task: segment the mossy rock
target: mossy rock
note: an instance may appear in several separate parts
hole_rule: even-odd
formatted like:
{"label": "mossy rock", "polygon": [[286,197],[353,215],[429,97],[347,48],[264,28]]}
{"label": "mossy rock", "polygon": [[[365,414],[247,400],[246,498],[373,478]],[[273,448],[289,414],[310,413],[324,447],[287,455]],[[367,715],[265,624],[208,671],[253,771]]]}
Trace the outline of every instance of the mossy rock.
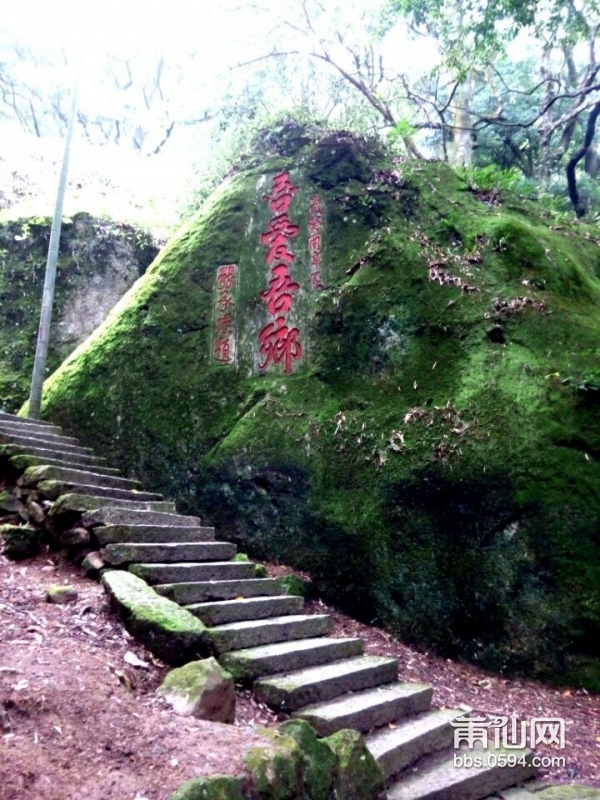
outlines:
{"label": "mossy rock", "polygon": [[[407,641],[495,669],[600,689],[600,419],[594,387],[600,372],[600,229],[577,222],[557,224],[540,206],[504,193],[499,206],[486,205],[447,164],[398,163],[377,144],[337,131],[312,138],[292,128],[293,135],[268,159],[228,180],[171,242],[102,326],[45,383],[43,416],[59,423],[149,488],[177,500],[180,511],[205,516],[252,558],[287,564],[310,573],[316,589],[332,602],[367,622],[385,626]],[[296,331],[303,351],[262,351],[272,322],[265,299],[271,279],[263,242],[272,220],[268,201],[276,176],[287,173],[295,191],[288,207],[293,262],[286,327]],[[218,361],[215,345],[220,303],[218,267],[237,264],[225,300],[234,304],[227,328],[230,360]]]}
{"label": "mossy rock", "polygon": [[197,661],[193,661],[168,673],[157,691],[165,697],[178,714],[192,715],[201,719],[230,724],[235,721],[236,694],[233,678],[213,657]]}
{"label": "mossy rock", "polygon": [[295,574],[289,574],[280,579],[280,583],[287,594],[305,598],[309,591],[309,584],[304,580]]}
{"label": "mossy rock", "polygon": [[302,752],[303,766],[304,797],[308,800],[329,800],[338,772],[338,760],[333,752],[326,743],[318,738],[313,728],[304,720],[295,719],[284,722],[280,727],[280,731],[297,742]]}
{"label": "mossy rock", "polygon": [[112,604],[128,631],[158,657],[168,663],[176,665],[185,663],[204,651],[205,647],[205,627],[199,619],[172,601],[159,595],[140,578],[128,572],[117,570],[109,570],[102,575],[102,582],[109,595]]}
{"label": "mossy rock", "polygon": [[244,763],[250,775],[248,790],[248,795],[257,800],[296,800],[303,797],[303,756],[301,748],[293,737],[272,729],[259,729],[258,733],[269,741],[263,746],[252,746],[244,757]]}
{"label": "mossy rock", "polygon": [[170,800],[243,800],[242,786],[243,787],[242,779],[234,776],[218,775],[191,779],[183,784],[171,795]]}
{"label": "mossy rock", "polygon": [[34,528],[23,525],[23,526],[8,524],[0,526],[0,539],[3,544],[3,552],[6,557],[15,560],[19,560],[33,557],[39,552],[40,546],[40,531]]}
{"label": "mossy rock", "polygon": [[338,766],[334,789],[336,800],[374,800],[382,795],[384,787],[384,777],[383,772],[366,746],[363,736],[357,730],[343,729],[323,740],[337,758]]}
{"label": "mossy rock", "polygon": [[[48,367],[51,371],[84,340],[106,316],[109,310],[146,269],[158,252],[158,248],[148,233],[130,225],[96,218],[84,213],[78,213],[71,219],[63,220],[59,247],[53,315],[48,356]],[[0,323],[0,409],[15,412],[28,396],[38,327],[51,224],[50,217],[34,217],[0,221],[0,302],[3,312]]]}

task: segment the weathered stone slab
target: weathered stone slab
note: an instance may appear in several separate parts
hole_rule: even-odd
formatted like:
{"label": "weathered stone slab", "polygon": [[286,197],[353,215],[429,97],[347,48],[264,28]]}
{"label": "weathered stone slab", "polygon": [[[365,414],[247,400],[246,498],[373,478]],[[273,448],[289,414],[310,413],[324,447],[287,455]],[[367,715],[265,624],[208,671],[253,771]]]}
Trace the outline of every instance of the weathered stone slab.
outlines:
{"label": "weathered stone slab", "polygon": [[[532,753],[528,750],[512,750],[508,751],[491,748],[487,750],[460,751],[449,754],[440,754],[421,761],[420,769],[404,776],[389,788],[387,794],[389,800],[476,800],[525,780],[535,775],[536,770],[531,764]],[[456,754],[479,759],[471,766],[455,766],[453,758]],[[498,756],[516,759],[523,757],[525,762],[512,767],[505,765],[498,765]]]}
{"label": "weathered stone slab", "polygon": [[304,706],[328,700],[350,691],[358,691],[394,681],[397,676],[398,665],[396,659],[379,656],[360,656],[351,659],[257,680],[254,685],[254,691],[257,698],[272,708],[288,711],[294,711]]}
{"label": "weathered stone slab", "polygon": [[201,602],[232,599],[240,597],[248,597],[276,595],[281,593],[281,586],[278,579],[258,578],[235,580],[214,580],[183,583],[161,584],[153,586],[156,591],[183,605]]}
{"label": "weathered stone slab", "polygon": [[[237,546],[227,542],[187,542],[157,544],[147,543],[117,543],[109,544],[103,548],[103,555],[108,564],[118,565],[137,562],[159,563],[221,561],[233,558]],[[198,529],[191,528],[187,530],[193,531]]]}
{"label": "weathered stone slab", "polygon": [[162,564],[133,564],[129,567],[130,571],[152,584],[159,583],[189,582],[199,580],[206,580],[226,578],[242,578],[251,577],[254,572],[254,565],[250,563],[242,563],[231,561],[213,561],[215,562],[197,563]]}
{"label": "weathered stone slab", "polygon": [[175,503],[168,501],[162,501],[126,500],[101,496],[95,494],[69,493],[60,496],[52,506],[49,511],[50,516],[56,516],[69,513],[83,513],[82,524],[90,527],[94,524],[93,520],[96,513],[101,517],[108,508],[116,508],[122,516],[140,511],[147,513],[157,513],[161,514],[175,511]]}
{"label": "weathered stone slab", "polygon": [[120,476],[120,470],[89,462],[83,462],[78,455],[69,456],[69,454],[64,454],[60,457],[50,457],[31,454],[28,453],[15,455],[10,458],[10,463],[17,469],[26,469],[33,466],[53,466],[68,469],[73,468],[77,469],[86,468],[92,469],[96,473],[105,475]]}
{"label": "weathered stone slab", "polygon": [[[222,665],[234,675],[235,679],[251,681],[258,677],[320,665],[363,654],[363,641],[355,638],[337,639],[322,637],[271,644],[234,651],[222,654],[220,658]],[[326,731],[330,734],[338,728]],[[313,720],[306,717],[312,725]]]}
{"label": "weathered stone slab", "polygon": [[449,723],[464,712],[458,710],[436,709],[401,722],[391,729],[383,728],[368,736],[366,740],[368,749],[381,767],[386,778],[396,774],[426,754],[436,752],[452,745],[454,737],[454,728]]}
{"label": "weathered stone slab", "polygon": [[395,682],[372,689],[354,693],[323,703],[307,706],[294,714],[306,720],[324,737],[344,728],[353,728],[364,732],[408,716],[425,711],[429,708],[433,691],[432,687],[424,684]]}
{"label": "weathered stone slab", "polygon": [[201,621],[178,605],[154,592],[143,580],[128,572],[119,570],[113,570],[103,573],[102,582],[111,598],[111,602],[128,630],[134,636],[156,655],[168,663],[178,665],[184,663],[204,651],[206,639],[205,628]]}
{"label": "weathered stone slab", "polygon": [[116,543],[127,543],[132,542],[149,543],[213,541],[215,537],[214,528],[205,526],[199,527],[189,527],[173,525],[163,525],[124,524],[120,525],[109,525],[96,527],[94,531],[100,546]]}
{"label": "weathered stone slab", "polygon": [[286,617],[277,617],[265,620],[236,622],[211,628],[207,632],[216,651],[221,654],[233,650],[238,650],[272,643],[303,639],[324,635],[330,632],[332,625],[330,615],[293,615]]}
{"label": "weathered stone slab", "polygon": [[115,499],[118,500],[132,500],[136,501],[140,500],[152,502],[161,500],[163,495],[141,491],[132,491],[125,489],[94,485],[68,483],[57,481],[41,481],[36,487],[39,492],[49,499],[56,499],[64,494],[94,494],[95,496]]}
{"label": "weathered stone slab", "polygon": [[156,503],[142,504],[138,508],[130,503],[107,503],[84,514],[82,518],[82,524],[86,526],[93,526],[98,524],[111,525],[125,525],[129,524],[136,525],[173,525],[179,527],[191,527],[196,528],[200,527],[200,518],[177,514],[174,502],[162,503],[169,508],[159,508]]}
{"label": "weathered stone slab", "polygon": [[36,485],[44,481],[54,481],[66,484],[124,489],[129,491],[137,489],[141,485],[139,481],[116,476],[102,474],[87,470],[53,466],[36,466],[27,468],[20,480],[21,485],[26,486]]}
{"label": "weathered stone slab", "polygon": [[302,598],[284,595],[284,596],[249,598],[194,604],[186,606],[187,610],[200,618],[207,626],[211,626],[243,620],[255,620],[288,614],[300,613],[304,604]]}

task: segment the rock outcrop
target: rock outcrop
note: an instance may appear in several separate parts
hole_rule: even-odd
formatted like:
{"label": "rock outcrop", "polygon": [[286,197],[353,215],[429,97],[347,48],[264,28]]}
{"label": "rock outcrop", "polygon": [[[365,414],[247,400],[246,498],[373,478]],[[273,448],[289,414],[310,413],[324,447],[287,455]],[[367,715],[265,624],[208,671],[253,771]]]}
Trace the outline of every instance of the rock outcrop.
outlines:
{"label": "rock outcrop", "polygon": [[444,164],[397,162],[376,145],[341,132],[311,138],[292,128],[280,135],[278,150],[226,182],[172,241],[104,323],[46,383],[43,412],[154,490],[177,499],[182,512],[209,516],[224,537],[255,557],[270,557],[307,569],[326,596],[364,619],[391,627],[405,639],[500,670],[522,672],[600,689],[600,555],[597,532],[600,509],[599,230],[579,223],[559,223],[534,202],[477,190]]}

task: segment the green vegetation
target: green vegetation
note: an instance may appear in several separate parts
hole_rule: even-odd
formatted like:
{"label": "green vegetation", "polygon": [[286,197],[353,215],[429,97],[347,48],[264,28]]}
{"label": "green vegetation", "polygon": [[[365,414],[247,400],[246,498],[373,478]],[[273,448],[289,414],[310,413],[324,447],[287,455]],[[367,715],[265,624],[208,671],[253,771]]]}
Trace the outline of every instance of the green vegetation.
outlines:
{"label": "green vegetation", "polygon": [[[600,232],[592,225],[562,223],[534,202],[502,190],[480,190],[443,163],[396,162],[376,143],[337,131],[308,140],[290,125],[281,131],[280,153],[228,180],[171,242],[103,326],[47,381],[42,415],[63,425],[151,488],[177,500],[182,511],[204,514],[253,558],[269,558],[307,570],[326,597],[365,620],[385,626],[418,645],[469,658],[491,668],[600,688],[600,549],[596,535],[600,508],[600,430],[596,381],[600,368]],[[326,208],[323,263],[324,290],[299,293],[297,306],[307,356],[294,374],[255,370],[258,296],[265,283],[264,249],[258,240],[269,213],[261,199],[272,176],[286,167],[301,188],[293,203],[300,221],[309,197],[318,191]],[[215,274],[218,264],[240,265],[237,311],[237,367],[217,366],[211,359]],[[302,235],[294,243],[296,253],[306,252]]]}
{"label": "green vegetation", "polygon": [[[103,282],[108,283],[107,295],[122,285],[123,291],[142,273],[158,252],[149,235],[129,225],[96,219],[82,213],[64,222],[60,245],[55,306],[47,372],[54,370],[95,325],[98,305],[102,302],[97,293]],[[15,412],[28,396],[38,327],[51,220],[43,216],[0,222],[0,304],[3,312],[0,324],[0,407],[7,411]],[[82,299],[79,310],[72,305],[81,293],[88,295],[87,304]],[[68,325],[64,326],[66,309],[70,309]]]}

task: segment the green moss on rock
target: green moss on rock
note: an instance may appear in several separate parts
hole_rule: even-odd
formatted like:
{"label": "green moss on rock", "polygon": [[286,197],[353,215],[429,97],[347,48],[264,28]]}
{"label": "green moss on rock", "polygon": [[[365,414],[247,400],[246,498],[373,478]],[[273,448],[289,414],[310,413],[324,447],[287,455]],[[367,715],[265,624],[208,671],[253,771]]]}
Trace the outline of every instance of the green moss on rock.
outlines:
{"label": "green moss on rock", "polygon": [[[46,383],[43,412],[151,488],[177,500],[181,511],[204,515],[251,557],[289,564],[309,572],[319,592],[358,617],[387,626],[404,639],[493,668],[600,688],[600,549],[597,534],[600,511],[600,420],[594,387],[600,368],[600,290],[597,228],[574,223],[559,226],[535,204],[506,195],[501,206],[487,206],[447,164],[396,164],[379,146],[343,133],[295,136],[266,160],[227,181],[170,243],[110,317]],[[275,173],[288,168],[298,189],[289,217],[301,229],[293,245],[301,288],[293,302],[306,354],[293,374],[257,369],[258,332],[267,312],[260,298],[268,279],[260,233],[268,226],[269,211],[263,199]],[[235,366],[219,366],[212,360],[216,267],[237,263]],[[308,285],[308,202],[317,193],[326,209],[322,237],[322,289],[313,292]]]}
{"label": "green moss on rock", "polygon": [[334,789],[335,797],[339,800],[362,800],[378,798],[382,794],[384,786],[384,776],[381,768],[377,763],[366,746],[363,736],[359,732],[348,729],[344,729],[324,739],[327,745],[337,758],[338,766]]}
{"label": "green moss on rock", "polygon": [[[96,219],[85,213],[78,213],[71,219],[63,221],[59,250],[52,326],[48,357],[48,369],[53,370],[89,334],[120,296],[145,270],[157,253],[157,247],[147,233],[126,224]],[[0,323],[0,408],[11,412],[16,411],[28,395],[34,355],[51,224],[51,218],[35,217],[0,222],[0,304],[3,310]]]}
{"label": "green moss on rock", "polygon": [[183,784],[171,795],[170,800],[242,800],[244,796],[242,792],[242,779],[234,776],[214,775],[213,776],[191,779]]}
{"label": "green moss on rock", "polygon": [[231,724],[235,718],[236,696],[234,683],[231,674],[224,670],[213,657],[197,661],[193,661],[168,673],[158,690],[174,708],[177,713],[192,715],[201,719]]}
{"label": "green moss on rock", "polygon": [[258,733],[268,739],[268,745],[251,747],[244,757],[244,763],[249,773],[249,795],[259,800],[295,800],[303,796],[303,755],[300,747],[293,737],[272,729],[260,729]]}
{"label": "green moss on rock", "polygon": [[37,529],[23,525],[4,524],[0,526],[0,540],[3,544],[3,552],[6,557],[15,560],[19,560],[35,556],[39,552],[40,544],[40,533]]}
{"label": "green moss on rock", "polygon": [[338,762],[336,756],[326,743],[318,738],[313,728],[305,720],[295,719],[284,722],[280,727],[280,731],[297,742],[302,752],[303,766],[304,796],[309,800],[329,800],[338,771]]}
{"label": "green moss on rock", "polygon": [[117,570],[104,572],[102,582],[110,597],[113,605],[129,632],[160,658],[170,664],[182,664],[202,652],[205,642],[204,633],[205,627],[199,619],[175,603],[159,595],[140,578],[128,572]]}

